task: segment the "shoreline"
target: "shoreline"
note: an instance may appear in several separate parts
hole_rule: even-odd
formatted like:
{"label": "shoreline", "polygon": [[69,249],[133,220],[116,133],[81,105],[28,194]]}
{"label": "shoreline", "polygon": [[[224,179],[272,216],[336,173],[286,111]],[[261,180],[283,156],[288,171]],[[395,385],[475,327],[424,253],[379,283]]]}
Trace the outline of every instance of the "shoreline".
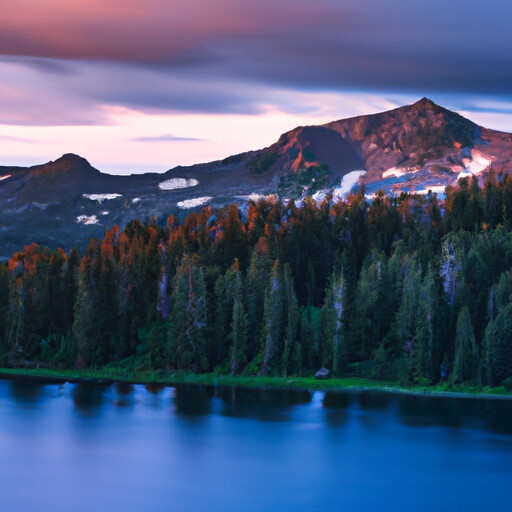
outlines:
{"label": "shoreline", "polygon": [[313,377],[279,377],[219,375],[212,373],[207,374],[146,372],[125,371],[121,369],[86,370],[24,369],[0,368],[0,379],[36,381],[44,383],[86,383],[113,384],[120,382],[145,385],[150,384],[155,384],[167,386],[184,385],[233,386],[249,388],[306,390],[317,391],[343,391],[358,392],[373,391],[404,395],[454,398],[465,398],[499,400],[512,400],[512,392],[508,392],[503,388],[487,388],[483,391],[476,388],[453,388],[449,386],[409,387],[390,382],[378,381],[355,377],[349,377],[338,379],[317,380]]}

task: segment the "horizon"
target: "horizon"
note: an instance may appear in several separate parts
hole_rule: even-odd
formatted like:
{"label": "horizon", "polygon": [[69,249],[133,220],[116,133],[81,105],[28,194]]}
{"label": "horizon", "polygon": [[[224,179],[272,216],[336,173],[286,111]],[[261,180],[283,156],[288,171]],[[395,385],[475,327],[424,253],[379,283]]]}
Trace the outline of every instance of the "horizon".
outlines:
{"label": "horizon", "polygon": [[[133,175],[151,173],[162,174],[177,167],[187,167],[192,165],[210,163],[240,153],[247,151],[262,149],[271,145],[276,142],[281,134],[293,130],[296,126],[286,130],[277,136],[273,141],[268,143],[264,146],[256,148],[252,147],[242,151],[228,155],[220,155],[212,160],[198,161],[185,164],[178,163],[170,167],[159,170],[157,169],[134,171],[130,172],[130,168],[120,169],[105,169],[90,161],[87,155],[71,152],[67,152],[49,159],[45,161],[35,162],[26,165],[20,164],[17,166],[24,167],[28,167],[40,165],[55,161],[70,155],[77,156],[83,158],[94,168],[105,174],[116,175],[122,175],[126,176]],[[463,112],[455,112],[485,128],[495,129],[481,124],[476,120],[470,117]],[[385,112],[392,109],[384,111],[373,112],[368,114],[361,114],[358,116],[349,116],[352,117],[359,117],[368,115],[372,115]],[[398,108],[405,106],[412,105],[420,101],[421,98],[411,103],[406,105],[402,105],[393,108]],[[4,163],[0,162],[0,166],[8,166],[14,164]],[[349,118],[334,119],[323,124]],[[442,107],[444,106],[434,102],[437,105]],[[307,125],[298,125],[302,127]]]}
{"label": "horizon", "polygon": [[227,156],[272,145],[282,133],[302,125],[316,125],[344,118],[375,113],[410,104],[425,96],[484,127],[507,132],[512,132],[512,41],[506,24],[512,13],[512,6],[493,0],[483,7],[472,0],[463,9],[436,0],[426,6],[399,0],[383,5],[375,0],[365,0],[356,6],[346,1],[321,0],[313,5],[287,0],[276,5],[269,0],[250,5],[230,0],[196,0],[187,6],[163,0],[149,0],[143,4],[127,4],[118,0],[75,2],[48,0],[43,7],[35,0],[8,1],[4,7],[6,26],[0,42],[0,165],[37,165],[70,152],[84,156],[93,166],[109,174],[164,172],[174,167],[221,159]]}

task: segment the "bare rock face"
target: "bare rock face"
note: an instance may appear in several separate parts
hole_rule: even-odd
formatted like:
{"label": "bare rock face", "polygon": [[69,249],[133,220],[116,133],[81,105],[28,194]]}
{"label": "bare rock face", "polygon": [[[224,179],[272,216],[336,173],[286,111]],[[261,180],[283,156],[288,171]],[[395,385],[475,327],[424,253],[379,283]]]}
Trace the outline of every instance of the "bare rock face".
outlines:
{"label": "bare rock face", "polygon": [[512,135],[484,128],[424,98],[415,103],[386,112],[336,121],[320,126],[299,127],[282,135],[277,142],[266,148],[228,157],[220,161],[172,169],[163,174],[149,173],[143,175],[113,176],[100,172],[79,155],[67,154],[52,162],[32,167],[0,167],[0,258],[6,258],[32,242],[68,250],[73,246],[85,247],[90,237],[101,237],[107,226],[118,225],[122,228],[135,217],[164,219],[171,213],[183,217],[193,208],[197,209],[207,205],[215,207],[234,202],[239,203],[259,195],[276,194],[284,198],[299,198],[317,193],[320,199],[332,190],[335,197],[342,197],[351,187],[364,183],[369,199],[380,190],[395,196],[403,192],[426,194],[430,191],[437,193],[441,200],[446,186],[456,184],[459,178],[475,176],[482,181],[492,168],[498,172],[512,173]]}
{"label": "bare rock face", "polygon": [[320,380],[324,380],[329,378],[330,376],[330,372],[327,368],[321,367],[315,374],[315,379]]}

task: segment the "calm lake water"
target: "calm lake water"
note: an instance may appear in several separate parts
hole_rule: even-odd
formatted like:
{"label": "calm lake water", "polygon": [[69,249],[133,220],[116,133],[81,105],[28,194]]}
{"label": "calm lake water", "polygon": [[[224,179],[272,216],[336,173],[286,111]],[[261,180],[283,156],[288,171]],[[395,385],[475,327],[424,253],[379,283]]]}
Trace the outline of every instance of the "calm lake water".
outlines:
{"label": "calm lake water", "polygon": [[376,392],[340,393],[198,387],[168,387],[154,388],[134,385],[53,384],[0,380],[0,508],[1,512],[32,511],[54,512],[177,511],[218,512],[233,511],[424,511],[512,510],[512,402],[401,396]]}

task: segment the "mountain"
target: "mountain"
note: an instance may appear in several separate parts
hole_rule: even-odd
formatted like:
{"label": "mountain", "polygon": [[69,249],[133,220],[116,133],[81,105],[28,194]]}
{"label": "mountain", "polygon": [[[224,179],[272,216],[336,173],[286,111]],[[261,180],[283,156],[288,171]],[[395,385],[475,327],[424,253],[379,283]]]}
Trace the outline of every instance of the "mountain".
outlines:
{"label": "mountain", "polygon": [[67,154],[52,162],[27,168],[17,167],[0,167],[0,257],[5,258],[33,241],[54,247],[59,245],[67,249],[74,245],[83,247],[91,236],[102,236],[106,226],[124,225],[135,217],[146,218],[153,216],[163,219],[170,213],[186,214],[190,209],[206,204],[220,206],[229,202],[242,202],[254,195],[278,194],[282,197],[300,198],[312,193],[321,198],[328,190],[339,196],[345,194],[357,183],[364,183],[369,197],[379,189],[391,194],[399,194],[404,191],[425,194],[430,190],[442,195],[446,185],[455,183],[460,177],[475,175],[482,179],[492,169],[512,173],[512,135],[484,128],[424,98],[414,104],[381,113],[336,121],[320,126],[298,127],[282,135],[277,142],[266,148],[228,157],[219,161],[172,169],[163,174],[150,173],[142,175],[116,176],[101,173],[80,156]]}

